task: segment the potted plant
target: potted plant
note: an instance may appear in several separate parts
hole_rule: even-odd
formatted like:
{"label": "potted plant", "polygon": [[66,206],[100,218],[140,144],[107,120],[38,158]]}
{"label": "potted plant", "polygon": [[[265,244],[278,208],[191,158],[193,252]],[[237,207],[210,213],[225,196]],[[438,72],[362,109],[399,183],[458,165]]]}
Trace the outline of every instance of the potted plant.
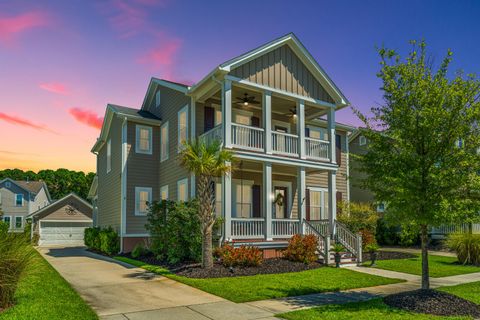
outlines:
{"label": "potted plant", "polygon": [[340,267],[341,257],[341,253],[345,251],[345,248],[340,243],[336,243],[333,247],[333,251],[335,252],[334,256],[334,260],[336,265],[336,268],[338,268]]}
{"label": "potted plant", "polygon": [[369,253],[370,253],[371,262],[371,266],[376,266],[376,262],[378,254],[379,247],[376,243],[373,243],[366,245],[365,250]]}

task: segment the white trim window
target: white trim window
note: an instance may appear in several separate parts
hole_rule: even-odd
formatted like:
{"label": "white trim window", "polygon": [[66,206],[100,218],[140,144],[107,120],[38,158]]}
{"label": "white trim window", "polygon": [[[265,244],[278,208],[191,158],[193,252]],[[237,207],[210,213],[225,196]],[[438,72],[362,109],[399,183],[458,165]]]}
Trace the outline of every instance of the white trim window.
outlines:
{"label": "white trim window", "polygon": [[188,138],[188,105],[185,105],[178,113],[178,151],[179,153],[182,149],[183,144]]}
{"label": "white trim window", "polygon": [[177,181],[177,197],[178,201],[187,201],[188,199],[188,180],[189,179],[185,178]]}
{"label": "white trim window", "polygon": [[310,208],[310,220],[319,220],[328,219],[328,191],[327,189],[311,187],[309,188],[310,202],[309,204]]}
{"label": "white trim window", "polygon": [[23,216],[15,216],[15,223],[14,228],[17,229],[22,229],[23,227]]}
{"label": "white trim window", "polygon": [[111,140],[110,138],[107,142],[107,155],[106,162],[107,160],[106,166],[106,170],[108,174],[111,170],[111,162],[112,164],[111,157]]}
{"label": "white trim window", "polygon": [[152,127],[140,125],[136,125],[136,148],[135,146],[136,153],[147,154],[152,154]]}
{"label": "white trim window", "polygon": [[11,228],[11,216],[5,215],[4,217],[3,215],[2,221],[7,224],[9,229]]}
{"label": "white trim window", "polygon": [[156,90],[155,97],[155,105],[157,108],[160,107],[161,101],[161,94],[159,89],[157,92]]}
{"label": "white trim window", "polygon": [[135,215],[141,216],[146,215],[147,215],[148,211],[148,204],[151,203],[152,199],[152,188],[148,187],[135,187]]}
{"label": "white trim window", "polygon": [[234,179],[232,185],[232,217],[239,218],[252,218],[253,202],[252,186],[254,185],[254,181],[248,180],[240,180]]}
{"label": "white trim window", "polygon": [[363,136],[363,135],[359,137],[359,145],[362,146],[366,145],[367,144],[367,140],[365,136]]}
{"label": "white trim window", "polygon": [[166,161],[169,157],[169,124],[170,123],[166,122],[161,126],[160,130],[161,140],[161,161]]}
{"label": "white trim window", "polygon": [[168,185],[165,185],[161,187],[160,192],[160,199],[163,200],[168,200],[169,196],[169,190]]}
{"label": "white trim window", "polygon": [[15,194],[15,201],[14,205],[17,207],[22,207],[24,204],[24,198],[23,194]]}

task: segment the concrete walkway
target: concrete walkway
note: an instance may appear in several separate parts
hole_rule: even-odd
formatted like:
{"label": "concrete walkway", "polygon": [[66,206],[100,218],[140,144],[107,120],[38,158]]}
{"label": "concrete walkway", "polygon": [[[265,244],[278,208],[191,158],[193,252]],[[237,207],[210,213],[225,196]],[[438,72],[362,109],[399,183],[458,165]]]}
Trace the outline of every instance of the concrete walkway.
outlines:
{"label": "concrete walkway", "polygon": [[[415,254],[421,255],[421,249],[413,248],[392,247],[383,247],[379,249],[382,251],[399,252],[401,252]],[[456,257],[456,254],[452,252],[433,250],[429,250],[429,255],[443,256],[448,257]]]}
{"label": "concrete walkway", "polygon": [[[421,276],[373,268],[352,266],[347,268],[358,272],[385,277],[405,280],[407,282],[379,286],[366,288],[359,288],[336,292],[313,294],[301,296],[250,302],[246,303],[247,305],[259,308],[274,314],[282,313],[329,304],[339,304],[364,301],[385,296],[391,294],[415,290],[421,287]],[[480,281],[480,273],[467,274],[438,278],[430,278],[430,282],[431,288],[450,286]]]}
{"label": "concrete walkway", "polygon": [[273,313],[256,307],[243,304],[236,304],[205,292],[169,279],[87,251],[83,248],[38,248],[41,254],[74,288],[82,297],[97,313],[101,319],[118,320],[172,319],[179,320],[217,320],[230,319],[234,320],[273,319]]}

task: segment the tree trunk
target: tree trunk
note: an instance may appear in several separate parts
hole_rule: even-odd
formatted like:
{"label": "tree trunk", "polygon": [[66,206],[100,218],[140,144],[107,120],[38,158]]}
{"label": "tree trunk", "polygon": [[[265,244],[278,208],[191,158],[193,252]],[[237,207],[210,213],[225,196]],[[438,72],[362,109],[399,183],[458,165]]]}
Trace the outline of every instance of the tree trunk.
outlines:
{"label": "tree trunk", "polygon": [[421,239],[422,261],[422,289],[429,289],[430,287],[429,274],[428,251],[428,229],[427,225],[422,225],[421,228]]}
{"label": "tree trunk", "polygon": [[204,232],[202,236],[202,267],[205,268],[212,268],[213,266],[213,262],[212,241],[212,229],[213,228],[209,227]]}

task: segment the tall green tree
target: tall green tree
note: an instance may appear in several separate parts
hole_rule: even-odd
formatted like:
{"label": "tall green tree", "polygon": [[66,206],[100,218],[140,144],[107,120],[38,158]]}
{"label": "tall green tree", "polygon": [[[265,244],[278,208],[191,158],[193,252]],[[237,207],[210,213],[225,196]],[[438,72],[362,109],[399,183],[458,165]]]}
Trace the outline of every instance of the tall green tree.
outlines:
{"label": "tall green tree", "polygon": [[187,170],[195,174],[196,178],[197,190],[199,205],[198,213],[201,221],[202,243],[202,267],[207,268],[213,267],[212,236],[213,227],[216,221],[215,210],[215,198],[212,186],[216,177],[220,177],[227,174],[231,174],[233,157],[232,152],[222,148],[220,142],[216,141],[207,144],[201,138],[190,142],[185,143],[180,155],[180,162]]}
{"label": "tall green tree", "polygon": [[421,235],[422,259],[422,289],[429,289],[428,242],[428,231],[431,226],[468,221],[477,218],[480,207],[479,197],[480,185],[480,158],[479,154],[480,138],[479,130],[480,110],[480,83],[474,75],[464,75],[461,71],[453,75],[447,74],[452,58],[451,50],[436,69],[427,56],[426,45],[423,41],[419,43],[412,42],[412,50],[404,60],[394,51],[383,48],[378,51],[381,59],[381,69],[377,76],[382,80],[383,103],[371,109],[372,115],[370,119],[356,111],[367,127],[365,134],[369,141],[367,154],[360,156],[361,170],[366,173],[365,186],[373,191],[377,200],[387,202],[386,217],[393,221],[417,226]]}

